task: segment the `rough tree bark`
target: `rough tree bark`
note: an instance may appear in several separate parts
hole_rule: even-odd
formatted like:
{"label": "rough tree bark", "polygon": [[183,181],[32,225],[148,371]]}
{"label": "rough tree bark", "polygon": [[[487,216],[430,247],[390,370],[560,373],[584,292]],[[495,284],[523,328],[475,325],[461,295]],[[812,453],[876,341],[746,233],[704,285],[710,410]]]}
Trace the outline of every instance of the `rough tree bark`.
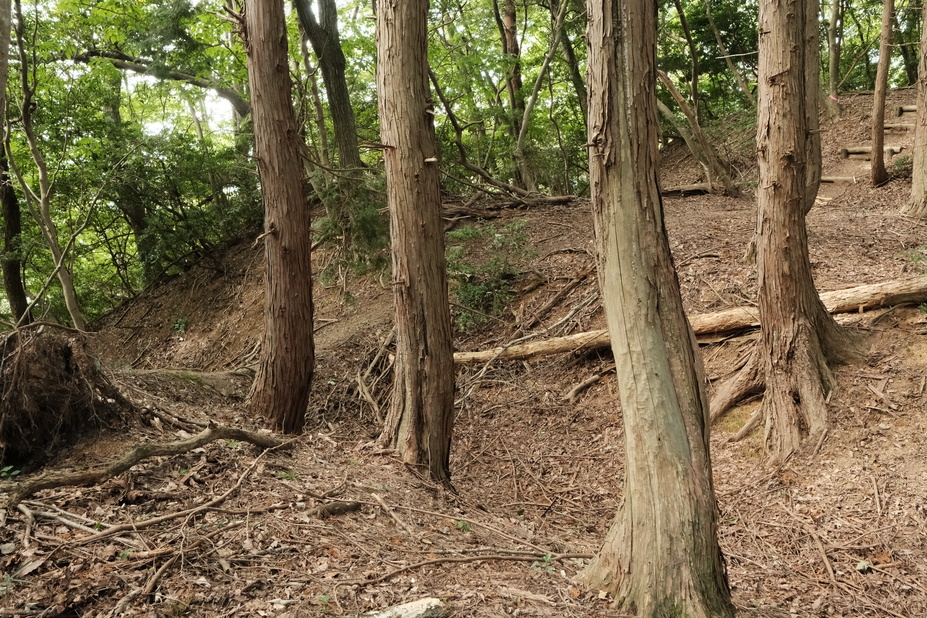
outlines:
{"label": "rough tree bark", "polygon": [[[910,199],[902,210],[904,214],[922,218],[927,216],[927,27],[923,27],[921,32],[919,62],[917,85],[917,111],[915,123],[915,141],[913,149],[912,191]],[[927,25],[927,1],[922,7],[922,23]]]}
{"label": "rough tree bark", "polygon": [[714,618],[734,615],[717,537],[717,507],[714,499],[709,450],[707,405],[702,388],[704,378],[693,335],[683,311],[680,292],[666,234],[657,175],[658,153],[655,102],[656,11],[649,0],[588,0],[589,165],[601,288],[617,369],[625,431],[626,469],[624,500],[601,549],[581,578],[592,586],[612,592],[622,611],[645,617],[680,616]]}
{"label": "rough tree bark", "polygon": [[890,180],[886,170],[883,150],[884,142],[885,105],[892,46],[894,0],[883,0],[883,8],[880,44],[873,105],[872,126],[871,182],[873,186],[879,186]]}
{"label": "rough tree bark", "polygon": [[296,0],[295,4],[299,20],[312,46],[321,70],[329,105],[341,168],[357,169],[365,167],[360,157],[355,118],[346,79],[346,60],[341,45],[337,21],[337,8],[335,0],[320,0],[318,21],[312,10],[312,2],[308,0]]}
{"label": "rough tree bark", "polygon": [[396,349],[392,401],[380,440],[398,451],[404,462],[426,469],[434,480],[443,484],[450,483],[449,457],[453,423],[454,372],[450,315],[444,253],[437,147],[432,123],[433,107],[428,85],[427,36],[428,0],[377,0],[377,87],[389,206],[396,320]]}
{"label": "rough tree bark", "polygon": [[298,433],[304,425],[314,367],[313,315],[310,256],[310,209],[300,153],[300,138],[290,97],[291,90],[287,54],[287,38],[283,0],[247,0],[244,12],[244,31],[255,138],[255,149],[265,210],[264,235],[266,269],[265,280],[265,325],[260,360],[249,403],[252,412],[266,416],[272,427],[287,433]]}
{"label": "rough tree bark", "polygon": [[828,422],[826,395],[834,379],[827,363],[855,354],[854,341],[828,313],[814,287],[809,256],[805,215],[818,189],[812,178],[820,176],[820,142],[809,146],[810,127],[817,116],[818,89],[818,0],[765,0],[760,3],[758,160],[759,164],[757,252],[761,341],[746,366],[720,389],[712,403],[712,417],[748,394],[764,392],[765,444],[771,458],[782,462],[798,449],[806,433],[820,442],[826,434]]}

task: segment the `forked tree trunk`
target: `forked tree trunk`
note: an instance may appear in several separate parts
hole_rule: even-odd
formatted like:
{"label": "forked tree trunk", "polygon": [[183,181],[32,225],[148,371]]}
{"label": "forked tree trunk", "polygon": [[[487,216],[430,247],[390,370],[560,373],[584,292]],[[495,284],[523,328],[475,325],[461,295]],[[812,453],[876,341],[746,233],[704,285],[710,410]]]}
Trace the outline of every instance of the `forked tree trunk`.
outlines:
{"label": "forked tree trunk", "polygon": [[887,182],[889,178],[885,165],[883,148],[884,144],[884,134],[885,104],[891,56],[893,27],[894,0],[883,0],[883,8],[879,58],[875,86],[871,133],[872,131],[871,181],[874,186],[879,186]]}
{"label": "forked tree trunk", "polygon": [[588,0],[589,166],[599,262],[599,274],[613,352],[616,361],[625,432],[626,468],[624,500],[601,549],[581,578],[593,587],[610,590],[621,609],[645,617],[680,616],[714,618],[734,615],[717,537],[717,514],[710,463],[707,406],[702,389],[704,377],[691,328],[686,320],[665,229],[657,175],[658,156],[655,98],[656,11],[648,0]]}
{"label": "forked tree trunk", "polygon": [[377,0],[377,88],[389,207],[396,319],[396,352],[391,406],[381,438],[385,444],[397,450],[404,462],[426,469],[437,483],[450,483],[449,457],[453,423],[454,371],[437,157],[428,83],[427,36],[428,0]]}
{"label": "forked tree trunk", "polygon": [[283,0],[246,0],[244,31],[252,105],[256,157],[261,180],[265,214],[265,325],[260,361],[250,400],[251,411],[267,416],[273,428],[289,433],[300,432],[304,424],[314,367],[313,318],[310,255],[310,210],[300,151],[300,138],[291,101],[291,87],[287,56],[287,39]]}
{"label": "forked tree trunk", "polygon": [[807,139],[817,115],[818,71],[818,0],[765,0],[760,4],[758,157],[759,161],[758,209],[758,305],[762,327],[758,358],[742,373],[758,384],[765,381],[766,393],[763,404],[766,421],[766,447],[775,460],[783,460],[796,451],[806,433],[821,439],[827,428],[826,393],[833,381],[828,362],[845,356],[851,352],[851,341],[826,310],[814,288],[808,251],[805,216],[818,188],[809,178],[820,175],[820,142],[810,147]]}
{"label": "forked tree trunk", "polygon": [[[915,123],[915,136],[913,152],[912,189],[910,199],[903,208],[903,214],[924,218],[927,214],[927,27],[922,28],[920,43],[920,56],[917,85],[917,111]],[[927,1],[922,7],[922,23],[927,24]]]}

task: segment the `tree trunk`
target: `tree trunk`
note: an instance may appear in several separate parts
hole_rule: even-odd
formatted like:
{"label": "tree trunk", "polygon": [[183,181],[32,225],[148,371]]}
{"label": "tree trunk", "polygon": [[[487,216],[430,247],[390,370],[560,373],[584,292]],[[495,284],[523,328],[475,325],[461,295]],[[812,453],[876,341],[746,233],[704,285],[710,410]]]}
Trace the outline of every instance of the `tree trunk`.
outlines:
{"label": "tree trunk", "polygon": [[588,0],[589,165],[601,288],[617,371],[625,431],[626,469],[624,500],[601,549],[581,577],[592,586],[610,591],[622,611],[645,617],[680,616],[714,618],[734,615],[717,536],[717,510],[713,490],[709,450],[707,405],[701,389],[705,379],[692,332],[686,320],[665,229],[657,173],[658,157],[655,100],[656,10],[648,0]]}
{"label": "tree trunk", "polygon": [[873,104],[872,129],[871,181],[873,186],[879,186],[890,180],[885,167],[883,148],[884,140],[885,103],[888,80],[888,72],[890,67],[893,26],[894,0],[884,0],[883,7],[880,47]]}
{"label": "tree trunk", "polygon": [[298,433],[304,425],[314,367],[313,318],[310,255],[310,211],[300,152],[300,138],[292,105],[287,53],[287,39],[283,0],[246,0],[244,30],[255,137],[255,151],[261,182],[265,213],[263,241],[265,245],[265,324],[260,361],[249,404],[253,413],[265,415],[273,428],[289,433]]}
{"label": "tree trunk", "polygon": [[[569,70],[570,79],[576,93],[584,124],[585,125],[588,114],[587,104],[588,104],[586,87],[584,78],[580,69],[580,63],[576,56],[573,44],[567,32],[567,23],[562,24],[561,43],[565,61]],[[557,0],[553,0],[550,4],[550,11],[553,19],[558,9]],[[570,0],[559,0],[567,3]]]}
{"label": "tree trunk", "polygon": [[[708,181],[714,191],[730,195],[736,194],[737,190],[730,176],[724,168],[710,141],[701,128],[695,112],[689,108],[685,100],[665,73],[658,71],[658,77],[670,93],[685,117],[691,129],[691,133],[698,144],[702,162],[707,172]],[[693,155],[699,160],[699,152],[693,151]]]}
{"label": "tree trunk", "polygon": [[396,352],[391,406],[381,438],[384,443],[397,450],[404,462],[427,470],[436,482],[450,483],[449,458],[453,421],[454,370],[442,223],[437,148],[432,121],[431,94],[428,87],[427,32],[428,0],[378,0],[377,55],[377,87],[389,206],[396,318]]}
{"label": "tree trunk", "polygon": [[751,108],[756,109],[757,103],[755,98],[746,79],[733,62],[727,49],[723,42],[720,31],[715,22],[711,10],[710,0],[704,0],[707,20],[715,38],[720,51],[729,69],[732,73],[739,87],[749,104]]}
{"label": "tree trunk", "polygon": [[[1,261],[5,293],[11,309],[14,324],[23,325],[31,323],[31,315],[28,309],[29,305],[22,276],[21,245],[22,224],[21,219],[21,208],[10,178],[5,154],[0,154],[0,207],[2,211],[4,233],[3,256]],[[2,12],[2,0],[0,0],[0,12]],[[5,87],[0,92],[5,92]]]}
{"label": "tree trunk", "polygon": [[844,0],[831,0],[831,12],[828,27],[828,97],[827,104],[830,115],[835,118],[840,116],[841,108],[839,100],[840,66],[841,44],[842,39],[843,5]]}
{"label": "tree trunk", "polygon": [[[927,217],[927,27],[923,27],[921,32],[918,76],[917,85],[917,111],[915,123],[915,137],[912,157],[913,161],[911,197],[902,210],[904,214],[922,218]],[[927,25],[927,1],[922,7],[922,23]]]}
{"label": "tree trunk", "polygon": [[[503,52],[511,66],[507,71],[506,84],[511,113],[510,129],[513,141],[516,145],[522,130],[522,124],[525,114],[525,99],[523,88],[520,48],[518,40],[516,7],[514,0],[503,0],[501,11],[497,0],[493,0],[494,11],[502,42]],[[513,159],[516,169],[516,185],[529,192],[536,192],[536,181],[534,174],[523,153],[513,147]]]}
{"label": "tree trunk", "polygon": [[690,77],[689,84],[692,106],[696,120],[700,119],[700,95],[698,86],[699,74],[698,52],[690,30],[683,6],[680,0],[673,0],[675,9],[680,20],[680,24],[689,50],[690,60]]}
{"label": "tree trunk", "polygon": [[[827,427],[826,393],[833,381],[827,363],[851,352],[850,341],[824,307],[814,287],[808,251],[805,217],[808,203],[813,203],[818,184],[809,187],[809,177],[820,176],[820,141],[814,154],[808,140],[812,119],[817,117],[818,69],[818,0],[765,0],[760,4],[759,25],[760,38],[758,151],[759,169],[758,204],[758,306],[762,327],[756,367],[765,368],[766,395],[763,403],[766,422],[766,447],[775,460],[784,460],[798,448],[804,433],[821,438]],[[817,174],[807,168],[818,167]]]}
{"label": "tree trunk", "polygon": [[319,0],[319,20],[317,21],[312,10],[311,0],[296,0],[295,4],[300,22],[312,46],[319,63],[328,99],[341,167],[347,169],[357,169],[365,167],[360,157],[355,118],[346,79],[346,60],[341,45],[337,22],[337,9],[335,0]]}
{"label": "tree trunk", "polygon": [[[4,234],[3,255],[0,259],[6,296],[9,303],[14,324],[28,324],[31,320],[28,308],[28,302],[22,276],[22,263],[20,257],[22,226],[20,205],[10,179],[8,161],[3,147],[6,142],[7,114],[8,107],[7,88],[9,69],[9,53],[2,53],[0,57],[0,207],[2,211]],[[11,41],[12,9],[10,0],[0,0],[0,50],[9,50]]]}

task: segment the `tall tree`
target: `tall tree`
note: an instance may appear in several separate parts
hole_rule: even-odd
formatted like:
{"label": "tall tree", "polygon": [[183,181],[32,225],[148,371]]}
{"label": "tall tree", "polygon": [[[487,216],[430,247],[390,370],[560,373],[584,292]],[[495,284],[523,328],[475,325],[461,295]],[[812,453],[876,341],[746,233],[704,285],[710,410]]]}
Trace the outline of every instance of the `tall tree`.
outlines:
{"label": "tall tree", "polygon": [[717,538],[717,513],[711,473],[707,403],[703,392],[704,376],[694,337],[683,310],[681,295],[665,229],[657,171],[659,157],[655,103],[656,10],[649,0],[588,0],[589,168],[599,262],[599,276],[613,352],[617,362],[619,389],[625,428],[626,470],[623,502],[601,549],[581,578],[593,586],[611,591],[622,610],[644,617],[680,616],[714,618],[735,615]]}
{"label": "tall tree", "polygon": [[377,0],[377,90],[389,205],[396,323],[396,354],[391,406],[381,440],[399,452],[404,462],[427,469],[433,479],[444,484],[450,483],[449,457],[453,423],[454,370],[437,156],[437,146],[432,123],[433,109],[428,83],[427,32],[428,0]]}
{"label": "tall tree", "polygon": [[[910,198],[902,210],[904,214],[922,218],[927,216],[927,28],[923,28],[921,33],[917,88],[917,112],[915,124],[915,141],[913,151],[912,189]],[[922,23],[927,24],[927,2],[923,2]]]}
{"label": "tall tree", "polygon": [[843,14],[844,0],[831,0],[830,15],[828,26],[828,92],[827,107],[832,116],[836,117],[840,115],[839,89],[840,75],[840,60],[843,31]]}
{"label": "tall tree", "polygon": [[892,39],[894,19],[894,0],[883,0],[883,7],[879,57],[874,96],[871,133],[871,183],[875,186],[879,186],[888,181],[889,177],[885,167],[884,154],[884,132],[885,106],[892,47]]}
{"label": "tall tree", "polygon": [[27,298],[22,275],[22,263],[20,257],[20,248],[22,229],[20,205],[11,181],[4,146],[6,142],[6,123],[8,106],[7,89],[9,70],[9,51],[11,41],[12,13],[11,0],[0,0],[0,60],[0,207],[2,211],[4,233],[3,254],[0,258],[5,293],[10,306],[14,323],[25,324],[30,321]]}
{"label": "tall tree", "polygon": [[826,395],[834,380],[828,364],[856,354],[855,340],[840,328],[822,304],[814,286],[808,250],[808,239],[805,217],[817,193],[820,176],[820,141],[809,139],[814,133],[819,93],[818,0],[763,0],[760,5],[758,160],[759,166],[757,254],[761,342],[743,369],[719,389],[711,406],[714,418],[747,394],[766,392],[760,411],[766,422],[765,442],[772,459],[783,461],[796,451],[807,434],[820,443],[828,429]]}
{"label": "tall tree", "polygon": [[346,77],[346,59],[342,49],[338,25],[337,7],[335,0],[319,0],[319,16],[317,20],[312,8],[312,0],[296,0],[295,4],[300,24],[311,44],[318,61],[328,99],[340,164],[342,168],[356,169],[363,167],[358,144],[355,115],[351,102]]}
{"label": "tall tree", "polygon": [[273,427],[288,433],[298,433],[303,427],[314,367],[313,314],[310,256],[310,210],[301,156],[301,143],[291,99],[287,37],[283,0],[247,0],[244,11],[243,34],[246,46],[255,140],[255,152],[262,185],[265,214],[263,239],[265,246],[265,325],[260,361],[250,400],[251,410],[266,415]]}

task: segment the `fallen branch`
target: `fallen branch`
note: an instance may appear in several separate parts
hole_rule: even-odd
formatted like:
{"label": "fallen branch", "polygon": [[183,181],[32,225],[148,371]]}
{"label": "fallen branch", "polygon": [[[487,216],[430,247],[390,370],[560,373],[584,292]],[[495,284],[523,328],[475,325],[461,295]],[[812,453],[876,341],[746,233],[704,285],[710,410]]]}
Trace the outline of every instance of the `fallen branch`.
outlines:
{"label": "fallen branch", "polygon": [[[819,296],[830,313],[846,313],[893,305],[916,303],[927,301],[927,275],[914,278],[861,286],[823,293]],[[456,364],[484,363],[493,360],[524,360],[553,354],[608,347],[610,342],[607,330],[596,330],[501,348],[471,352],[458,352],[453,355]],[[716,312],[690,316],[690,322],[696,335],[732,333],[760,326],[756,307],[734,307]]]}
{"label": "fallen branch", "polygon": [[[841,149],[840,152],[842,158],[846,159],[852,156],[858,156],[869,157],[871,154],[871,146],[850,146]],[[893,156],[898,154],[903,150],[903,146],[885,146],[883,149],[884,153],[889,156]]]}
{"label": "fallen branch", "polygon": [[671,187],[666,187],[661,190],[661,195],[665,197],[675,196],[682,197],[693,195],[699,195],[709,193],[711,190],[711,186],[707,183],[695,183],[697,184],[683,185]]}
{"label": "fallen branch", "polygon": [[7,504],[7,508],[13,507],[25,499],[42,490],[68,486],[85,486],[99,483],[117,475],[152,457],[178,455],[201,447],[213,441],[222,439],[244,441],[265,449],[283,447],[287,442],[269,434],[265,434],[224,426],[211,426],[198,434],[188,439],[165,443],[155,443],[140,445],[115,462],[104,468],[75,473],[48,474],[28,482],[23,482],[12,495]]}

